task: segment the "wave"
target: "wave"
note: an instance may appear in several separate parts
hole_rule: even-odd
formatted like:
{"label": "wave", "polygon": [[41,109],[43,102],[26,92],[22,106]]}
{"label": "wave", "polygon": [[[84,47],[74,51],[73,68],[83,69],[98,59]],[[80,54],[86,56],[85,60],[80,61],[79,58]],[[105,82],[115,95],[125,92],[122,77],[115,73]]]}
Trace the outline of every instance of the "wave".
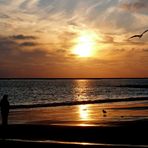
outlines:
{"label": "wave", "polygon": [[136,88],[148,88],[148,85],[118,85],[116,86],[112,86],[115,87],[123,87]]}
{"label": "wave", "polygon": [[148,97],[138,97],[134,98],[126,98],[116,99],[112,99],[96,100],[83,101],[71,102],[60,102],[54,103],[40,104],[36,104],[20,105],[11,105],[10,108],[12,109],[27,108],[31,108],[44,107],[48,107],[63,106],[75,105],[90,104],[105,103],[121,102],[125,102],[126,100],[126,102],[131,101],[148,101]]}

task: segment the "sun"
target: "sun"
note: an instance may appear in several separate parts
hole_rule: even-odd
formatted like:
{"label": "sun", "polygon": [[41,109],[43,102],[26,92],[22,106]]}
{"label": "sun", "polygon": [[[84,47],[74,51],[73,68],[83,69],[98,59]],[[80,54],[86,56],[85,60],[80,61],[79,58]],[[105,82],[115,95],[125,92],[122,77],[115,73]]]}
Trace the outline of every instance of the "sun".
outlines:
{"label": "sun", "polygon": [[92,33],[88,32],[84,32],[80,33],[80,34],[76,40],[76,43],[73,49],[72,48],[73,54],[74,54],[80,57],[89,57],[93,55],[93,53],[95,46],[96,42],[95,44],[96,40],[95,42],[95,34],[91,32]]}

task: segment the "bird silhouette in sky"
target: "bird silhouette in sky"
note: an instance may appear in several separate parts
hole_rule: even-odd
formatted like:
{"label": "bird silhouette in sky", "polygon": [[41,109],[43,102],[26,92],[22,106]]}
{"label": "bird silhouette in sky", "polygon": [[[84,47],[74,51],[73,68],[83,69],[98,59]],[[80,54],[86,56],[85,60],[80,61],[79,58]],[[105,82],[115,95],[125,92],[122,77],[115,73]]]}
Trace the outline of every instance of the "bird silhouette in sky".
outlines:
{"label": "bird silhouette in sky", "polygon": [[141,34],[134,35],[129,38],[129,39],[137,37],[140,39],[147,31],[148,33],[148,29],[146,30]]}

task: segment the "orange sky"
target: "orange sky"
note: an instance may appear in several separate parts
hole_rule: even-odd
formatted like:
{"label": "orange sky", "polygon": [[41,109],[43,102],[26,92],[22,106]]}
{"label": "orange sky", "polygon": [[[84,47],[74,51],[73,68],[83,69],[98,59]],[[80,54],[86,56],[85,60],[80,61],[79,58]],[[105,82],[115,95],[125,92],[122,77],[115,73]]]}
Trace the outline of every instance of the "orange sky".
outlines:
{"label": "orange sky", "polygon": [[141,39],[135,38],[128,40],[129,37],[135,34],[139,34],[148,28],[148,0],[90,0],[16,0],[1,0],[0,3],[0,77],[26,77],[61,78],[80,78],[131,77],[148,77],[148,32],[144,34]]}

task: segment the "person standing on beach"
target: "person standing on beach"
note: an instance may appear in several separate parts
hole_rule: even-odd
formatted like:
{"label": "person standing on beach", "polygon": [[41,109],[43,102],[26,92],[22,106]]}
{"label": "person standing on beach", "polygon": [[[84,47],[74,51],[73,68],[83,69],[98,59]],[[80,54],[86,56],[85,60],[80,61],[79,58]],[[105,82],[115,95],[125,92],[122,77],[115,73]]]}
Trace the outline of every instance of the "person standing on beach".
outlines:
{"label": "person standing on beach", "polygon": [[8,119],[9,109],[10,107],[8,99],[8,95],[4,95],[0,103],[1,110],[2,124],[3,125],[7,125],[8,123]]}

